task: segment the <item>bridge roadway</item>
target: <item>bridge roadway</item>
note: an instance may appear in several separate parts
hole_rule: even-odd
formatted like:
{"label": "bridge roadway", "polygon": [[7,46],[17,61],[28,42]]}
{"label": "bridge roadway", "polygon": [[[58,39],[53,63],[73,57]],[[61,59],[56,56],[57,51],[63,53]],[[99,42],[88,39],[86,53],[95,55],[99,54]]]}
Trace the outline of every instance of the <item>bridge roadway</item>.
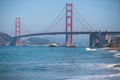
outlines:
{"label": "bridge roadway", "polygon": [[[19,38],[32,36],[45,35],[56,35],[69,34],[77,34],[75,35],[80,34],[87,34],[98,33],[100,32],[95,31],[91,31],[93,32],[89,31],[84,32],[86,31],[82,32],[47,32],[39,33],[29,34],[13,37],[15,38]],[[120,31],[105,31],[103,32],[102,30],[101,34],[106,34],[107,33],[109,35],[120,35]]]}

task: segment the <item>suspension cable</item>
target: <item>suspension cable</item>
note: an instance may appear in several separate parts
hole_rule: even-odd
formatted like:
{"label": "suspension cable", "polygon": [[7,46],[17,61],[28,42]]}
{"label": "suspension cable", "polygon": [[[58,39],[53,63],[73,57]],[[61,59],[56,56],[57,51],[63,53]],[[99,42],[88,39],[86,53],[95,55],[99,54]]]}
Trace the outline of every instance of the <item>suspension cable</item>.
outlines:
{"label": "suspension cable", "polygon": [[[9,33],[11,36],[15,36],[15,32],[14,32],[15,31],[15,22],[12,25],[11,29],[10,29]],[[14,33],[13,32],[14,32]]]}
{"label": "suspension cable", "polygon": [[48,31],[49,31],[55,28],[58,23],[65,17],[65,12],[61,17],[52,27],[47,30]]}
{"label": "suspension cable", "polygon": [[74,14],[78,21],[83,25],[85,26],[83,27],[89,31],[89,28],[79,19],[81,18],[77,18],[79,17],[75,14]]}
{"label": "suspension cable", "polygon": [[54,21],[43,30],[40,32],[44,32],[50,28],[57,20],[63,12],[66,6],[63,7],[63,8],[55,19]]}
{"label": "suspension cable", "polygon": [[89,24],[88,23],[84,18],[82,15],[79,14],[81,14],[75,6],[74,5],[75,12],[76,10],[78,14],[84,22],[84,23],[88,25],[88,27],[92,30],[94,30],[94,28]]}
{"label": "suspension cable", "polygon": [[[35,33],[35,32],[31,30],[28,26],[28,24],[27,26],[21,18],[21,22],[24,26],[25,24],[25,28],[23,25],[22,28],[24,28],[24,31],[25,29],[28,33],[32,33],[30,32],[34,33]],[[27,28],[27,29],[26,30],[26,28]]]}

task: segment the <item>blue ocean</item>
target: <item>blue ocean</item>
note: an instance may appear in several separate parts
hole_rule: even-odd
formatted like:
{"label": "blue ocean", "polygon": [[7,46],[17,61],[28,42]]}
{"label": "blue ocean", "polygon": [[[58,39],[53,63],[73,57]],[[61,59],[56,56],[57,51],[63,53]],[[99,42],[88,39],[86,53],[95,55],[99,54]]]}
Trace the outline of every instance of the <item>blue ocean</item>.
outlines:
{"label": "blue ocean", "polygon": [[120,80],[120,68],[117,67],[113,67],[114,64],[116,64],[120,63],[120,52],[107,50],[103,49],[90,50],[86,50],[86,47],[69,48],[63,47],[43,47],[39,46],[35,47],[28,47],[26,46],[16,47],[10,46],[12,47],[0,47],[0,80]]}

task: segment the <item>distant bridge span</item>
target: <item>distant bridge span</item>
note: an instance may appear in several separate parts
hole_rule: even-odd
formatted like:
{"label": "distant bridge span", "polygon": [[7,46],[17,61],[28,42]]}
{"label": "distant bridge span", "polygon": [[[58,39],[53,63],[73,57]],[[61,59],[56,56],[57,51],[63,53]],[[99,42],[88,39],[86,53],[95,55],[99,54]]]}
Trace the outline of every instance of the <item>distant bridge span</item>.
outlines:
{"label": "distant bridge span", "polygon": [[[104,43],[105,41],[105,36],[108,35],[112,36],[113,35],[120,35],[120,31],[82,31],[84,32],[80,31],[82,32],[44,32],[31,34],[27,34],[18,36],[14,36],[10,44],[12,46],[16,45],[16,41],[20,39],[19,38],[25,37],[36,36],[49,35],[64,35],[68,34],[72,35],[70,34],[75,35],[83,34],[87,34],[91,37],[88,38],[90,39],[89,42],[89,46],[91,47],[97,38],[99,40],[101,45],[104,45],[103,41]],[[101,38],[104,37],[104,39]],[[102,41],[102,42],[101,43],[101,41]]]}
{"label": "distant bridge span", "polygon": [[[82,32],[46,32],[40,33],[28,34],[17,36],[13,37],[15,38],[19,38],[33,36],[46,35],[56,35],[69,34],[74,34],[72,35],[76,34],[74,35],[81,34],[87,34],[98,33],[100,32],[94,31],[90,32],[92,31],[82,31],[84,32],[80,31]],[[103,32],[103,31],[99,33],[103,34],[114,35],[115,34],[116,35],[120,35],[120,31],[107,31]]]}

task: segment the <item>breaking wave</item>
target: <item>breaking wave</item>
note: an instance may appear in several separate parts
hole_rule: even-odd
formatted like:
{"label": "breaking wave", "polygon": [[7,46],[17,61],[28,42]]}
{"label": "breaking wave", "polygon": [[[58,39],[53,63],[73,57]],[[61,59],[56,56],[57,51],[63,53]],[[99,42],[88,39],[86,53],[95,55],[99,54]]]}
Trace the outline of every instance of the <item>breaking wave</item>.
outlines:
{"label": "breaking wave", "polygon": [[86,51],[96,51],[98,49],[92,48],[94,49],[90,48],[86,48]]}
{"label": "breaking wave", "polygon": [[118,53],[116,54],[112,55],[117,58],[120,58],[120,53]]}

